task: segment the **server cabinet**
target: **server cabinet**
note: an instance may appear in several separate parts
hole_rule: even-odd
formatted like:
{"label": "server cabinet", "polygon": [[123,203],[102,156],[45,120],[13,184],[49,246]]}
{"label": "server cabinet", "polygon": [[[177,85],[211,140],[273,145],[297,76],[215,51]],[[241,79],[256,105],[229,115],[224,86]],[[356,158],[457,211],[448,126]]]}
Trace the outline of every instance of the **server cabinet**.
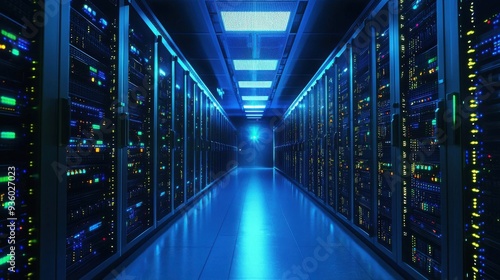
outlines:
{"label": "server cabinet", "polygon": [[350,48],[346,48],[340,56],[336,59],[337,69],[337,92],[338,100],[337,107],[338,117],[337,121],[338,147],[338,165],[337,198],[337,211],[347,219],[351,219],[351,210],[352,206],[351,201],[351,186],[352,182],[351,177],[351,170],[352,166],[351,162],[351,83]]}
{"label": "server cabinet", "polygon": [[206,168],[207,164],[206,143],[207,128],[206,125],[206,110],[207,98],[205,94],[201,91],[200,98],[201,99],[200,106],[200,163],[201,189],[204,189],[207,184],[207,177]]}
{"label": "server cabinet", "polygon": [[118,98],[116,79],[117,73],[117,28],[118,8],[115,1],[71,1],[70,11],[69,72],[69,94],[70,122],[69,143],[66,148],[66,194],[67,198],[66,213],[66,277],[79,277],[117,252],[117,209],[116,204],[118,191],[117,186],[117,172],[116,135],[112,126],[118,120],[115,111]]}
{"label": "server cabinet", "polygon": [[197,84],[194,89],[194,133],[194,148],[193,146],[194,152],[194,192],[195,194],[199,193],[202,188],[201,183],[202,178],[201,173],[201,142],[200,144],[201,138],[201,111],[202,103],[201,97],[202,91]]}
{"label": "server cabinet", "polygon": [[441,220],[442,216],[441,199],[442,190],[441,149],[437,133],[439,119],[436,115],[442,107],[438,90],[438,66],[437,1],[428,0],[419,2],[409,1],[401,1],[399,6],[400,20],[400,41],[401,51],[400,70],[401,74],[400,89],[401,93],[402,161],[402,224],[402,260],[428,278],[441,278],[442,268],[442,239]]}
{"label": "server cabinet", "polygon": [[327,168],[326,172],[328,204],[335,212],[337,209],[336,197],[337,189],[337,153],[336,155],[338,141],[337,122],[337,98],[335,98],[337,90],[337,71],[335,65],[331,65],[325,72],[325,77],[327,81],[327,87],[326,91],[327,97],[326,99],[327,103],[326,110],[327,108],[327,127],[326,144]]}
{"label": "server cabinet", "polygon": [[210,184],[210,177],[209,168],[210,160],[209,162],[210,152],[210,133],[212,129],[210,126],[210,106],[211,102],[208,96],[204,96],[204,136],[205,134],[204,141],[204,155],[205,159],[204,159],[202,168],[203,168],[205,176],[204,185],[207,186]]}
{"label": "server cabinet", "polygon": [[213,105],[210,99],[207,96],[206,101],[207,101],[206,106],[206,110],[205,121],[207,130],[206,131],[206,142],[205,140],[206,146],[205,145],[206,153],[206,162],[205,166],[206,180],[206,186],[210,185],[213,179],[211,171],[212,159],[212,136],[213,132],[212,119],[212,113],[213,115],[212,109]]}
{"label": "server cabinet", "polygon": [[308,93],[307,97],[308,99],[308,106],[307,108],[308,112],[307,116],[308,120],[308,134],[307,138],[308,156],[308,181],[306,185],[307,189],[311,192],[315,193],[316,169],[317,153],[316,140],[316,109],[315,105],[316,99],[316,95],[315,88],[312,88]]}
{"label": "server cabinet", "polygon": [[369,235],[371,235],[374,227],[373,178],[373,155],[372,151],[373,147],[372,117],[373,109],[373,98],[371,82],[372,73],[371,72],[372,57],[371,42],[371,32],[370,25],[366,25],[361,28],[361,32],[353,39],[352,63],[353,91],[353,136],[353,153],[354,159],[353,166],[354,178],[353,176],[354,199],[354,223]]}
{"label": "server cabinet", "polygon": [[[463,267],[464,278],[471,279],[500,279],[500,262],[498,258],[500,251],[500,229],[499,231],[500,212],[498,205],[500,198],[499,184],[500,180],[500,151],[498,143],[500,111],[499,103],[500,89],[500,6],[496,3],[489,1],[468,1],[460,1],[461,51],[461,57],[460,64],[463,70],[461,74],[462,86],[462,107],[454,101],[454,113],[451,120],[457,132],[462,131],[462,143],[464,147],[464,187],[464,263]],[[460,99],[460,95],[452,94],[451,99]],[[458,129],[463,126],[462,130]]]}
{"label": "server cabinet", "polygon": [[172,155],[174,140],[172,127],[173,119],[172,70],[172,66],[173,62],[171,53],[167,49],[162,39],[158,45],[158,76],[157,83],[158,99],[157,109],[158,107],[157,144],[157,183],[156,216],[158,221],[160,221],[172,212],[173,195],[172,188],[173,174]]}
{"label": "server cabinet", "polygon": [[186,103],[185,94],[185,71],[177,60],[175,59],[173,72],[175,73],[174,78],[175,83],[174,92],[174,116],[175,116],[173,125],[174,129],[174,160],[173,164],[174,170],[174,209],[178,208],[185,200],[185,172],[184,168],[185,160],[185,131],[186,127],[185,122],[185,101]]}
{"label": "server cabinet", "polygon": [[195,167],[194,162],[194,147],[195,149],[194,140],[194,132],[195,124],[194,126],[195,117],[194,113],[195,101],[194,91],[196,85],[189,74],[186,74],[186,109],[185,113],[186,124],[185,137],[186,141],[185,152],[185,176],[186,201],[193,197],[195,193],[194,186],[195,188],[194,175],[195,177],[194,170]]}
{"label": "server cabinet", "polygon": [[300,186],[305,187],[307,177],[305,168],[306,164],[306,151],[305,144],[307,140],[306,137],[306,129],[307,125],[305,117],[306,111],[306,107],[304,98],[299,102],[298,109],[298,114],[299,136],[299,171],[298,169],[299,175],[299,182],[298,180]]}
{"label": "server cabinet", "polygon": [[154,34],[135,9],[131,8],[129,17],[128,56],[128,94],[126,102],[129,118],[128,122],[127,165],[127,192],[125,222],[126,228],[126,241],[129,243],[153,226],[153,206],[152,155],[153,151],[152,142],[154,136],[153,121],[154,75],[154,53],[156,38]]}
{"label": "server cabinet", "polygon": [[[392,149],[393,145],[397,145],[397,138],[392,139],[391,136],[399,131],[395,126],[393,129],[392,125],[397,126],[399,122],[391,123],[396,117],[391,109],[392,102],[391,97],[391,64],[390,44],[389,19],[379,29],[375,31],[375,55],[376,61],[375,68],[376,106],[376,152],[377,176],[376,180],[377,196],[377,242],[387,249],[392,251],[393,247],[393,232],[394,227],[393,222],[394,209],[393,205],[395,186],[392,179],[394,173],[392,161],[393,155]],[[387,5],[375,18],[381,18],[383,13],[388,10]]]}
{"label": "server cabinet", "polygon": [[326,152],[325,148],[326,142],[326,76],[324,75],[317,80],[317,108],[316,112],[317,130],[316,144],[317,148],[317,158],[316,162],[317,166],[316,175],[316,190],[317,196],[321,201],[325,202],[327,189],[326,188]]}
{"label": "server cabinet", "polygon": [[41,194],[40,185],[40,172],[41,172],[39,139],[41,134],[40,114],[42,91],[41,73],[44,30],[36,28],[33,24],[34,15],[40,13],[44,6],[38,6],[36,2],[14,1],[3,1],[0,10],[0,149],[2,156],[0,163],[0,182],[2,186],[0,193],[0,198],[2,209],[0,216],[0,231],[2,235],[2,242],[0,246],[0,274],[8,279],[20,278],[27,279],[35,279],[40,277],[40,216],[38,211]]}

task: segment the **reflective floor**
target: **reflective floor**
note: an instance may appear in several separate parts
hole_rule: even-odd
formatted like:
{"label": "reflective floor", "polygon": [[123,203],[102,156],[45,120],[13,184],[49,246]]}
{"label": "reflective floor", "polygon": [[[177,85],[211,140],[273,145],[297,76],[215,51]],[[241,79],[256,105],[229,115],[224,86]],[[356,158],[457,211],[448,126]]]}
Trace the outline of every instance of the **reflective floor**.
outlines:
{"label": "reflective floor", "polygon": [[123,268],[114,271],[110,278],[132,280],[143,279],[325,279],[400,279],[392,270],[368,253],[342,228],[280,174],[270,169],[239,169],[225,178],[170,227],[147,249]]}

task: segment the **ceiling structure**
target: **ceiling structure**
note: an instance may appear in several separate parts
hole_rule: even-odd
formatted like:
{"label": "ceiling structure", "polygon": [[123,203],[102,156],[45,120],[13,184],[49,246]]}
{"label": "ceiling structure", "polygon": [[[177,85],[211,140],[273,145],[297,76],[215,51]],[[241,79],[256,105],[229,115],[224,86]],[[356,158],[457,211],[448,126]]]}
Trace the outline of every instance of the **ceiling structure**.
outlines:
{"label": "ceiling structure", "polygon": [[258,1],[242,0],[146,0],[159,20],[197,73],[214,95],[231,119],[258,119],[271,116],[281,116],[288,108],[318,70],[371,0],[262,0]]}

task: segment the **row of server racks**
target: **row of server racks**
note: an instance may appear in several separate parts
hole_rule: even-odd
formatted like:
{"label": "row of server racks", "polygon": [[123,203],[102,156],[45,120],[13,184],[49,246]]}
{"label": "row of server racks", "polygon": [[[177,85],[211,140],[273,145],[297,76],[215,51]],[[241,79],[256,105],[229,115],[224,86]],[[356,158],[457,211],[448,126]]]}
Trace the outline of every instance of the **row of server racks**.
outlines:
{"label": "row of server racks", "polygon": [[237,133],[217,101],[189,65],[147,6],[143,2],[111,0],[80,0],[64,1],[4,0],[0,8],[0,165],[0,279],[70,279],[91,278],[106,270],[183,210],[185,206],[219,178],[237,166]]}
{"label": "row of server racks", "polygon": [[284,118],[275,128],[275,167],[312,196],[364,240],[378,253],[415,279],[500,279],[500,209],[500,147],[498,137],[500,133],[500,5],[491,1],[457,0],[399,0],[395,1],[376,1],[371,4],[285,114]]}

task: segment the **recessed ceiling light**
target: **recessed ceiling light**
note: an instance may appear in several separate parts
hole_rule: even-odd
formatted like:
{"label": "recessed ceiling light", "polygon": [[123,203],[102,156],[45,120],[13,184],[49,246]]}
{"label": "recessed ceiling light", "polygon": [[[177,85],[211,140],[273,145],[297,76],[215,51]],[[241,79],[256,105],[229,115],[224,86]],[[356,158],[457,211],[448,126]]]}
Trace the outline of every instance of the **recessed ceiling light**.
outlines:
{"label": "recessed ceiling light", "polygon": [[242,100],[245,101],[267,101],[269,97],[270,96],[242,96]]}
{"label": "recessed ceiling light", "polygon": [[252,70],[256,71],[261,70],[271,70],[273,71],[277,69],[278,61],[279,60],[233,60],[235,70]]}
{"label": "recessed ceiling light", "polygon": [[247,110],[244,112],[249,113],[262,113],[265,111],[263,110]]}
{"label": "recessed ceiling light", "polygon": [[240,88],[270,88],[272,85],[272,81],[239,81],[238,83]]}
{"label": "recessed ceiling light", "polygon": [[261,114],[248,114],[245,116],[250,117],[259,117],[263,116],[262,112]]}
{"label": "recessed ceiling light", "polygon": [[244,107],[243,105],[244,109],[265,109],[266,107],[266,105],[244,105]]}
{"label": "recessed ceiling light", "polygon": [[286,31],[290,17],[290,12],[288,11],[260,12],[236,11],[222,11],[221,13],[224,29],[229,32],[243,32],[247,31],[260,32],[282,32]]}

